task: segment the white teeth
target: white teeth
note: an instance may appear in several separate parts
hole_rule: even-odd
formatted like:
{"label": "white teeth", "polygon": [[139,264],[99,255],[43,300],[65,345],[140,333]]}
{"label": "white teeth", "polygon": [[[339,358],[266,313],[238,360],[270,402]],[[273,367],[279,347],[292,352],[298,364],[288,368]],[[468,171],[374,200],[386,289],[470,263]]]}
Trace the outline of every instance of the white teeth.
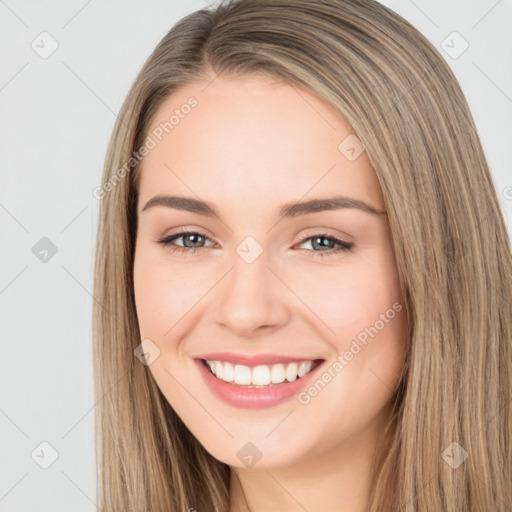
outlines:
{"label": "white teeth", "polygon": [[[236,365],[234,372],[234,383],[242,385],[251,385],[251,370],[248,366]],[[222,364],[221,362],[216,364]]]}
{"label": "white teeth", "polygon": [[287,365],[285,375],[287,380],[291,382],[297,379],[298,372],[298,368],[299,364],[294,362]]}
{"label": "white teeth", "polygon": [[252,373],[252,384],[257,385],[266,385],[270,384],[271,379],[269,366],[264,365],[260,365],[262,366],[257,366],[253,368]]}
{"label": "white teeth", "polygon": [[224,378],[223,377],[223,363],[218,361],[215,361],[215,368],[214,372],[216,376],[220,379]]}
{"label": "white teeth", "polygon": [[312,362],[301,362],[299,367],[298,370],[298,376],[301,377],[308,373],[311,369],[312,366]]}
{"label": "white teeth", "polygon": [[273,365],[261,365],[254,367],[250,367],[238,364],[234,365],[228,362],[212,361],[206,361],[214,376],[215,374],[219,379],[239,385],[245,386],[256,387],[268,386],[281,383],[285,381],[292,382],[308,373],[313,369],[314,361],[300,362],[295,362],[284,364],[281,363]]}
{"label": "white teeth", "polygon": [[227,382],[232,382],[234,379],[234,369],[233,365],[227,362],[223,364],[223,369],[222,380],[226,381]]}
{"label": "white teeth", "polygon": [[271,373],[271,377],[272,383],[276,383],[275,384],[284,382],[285,378],[285,372],[284,365],[282,364],[277,364],[272,366]]}

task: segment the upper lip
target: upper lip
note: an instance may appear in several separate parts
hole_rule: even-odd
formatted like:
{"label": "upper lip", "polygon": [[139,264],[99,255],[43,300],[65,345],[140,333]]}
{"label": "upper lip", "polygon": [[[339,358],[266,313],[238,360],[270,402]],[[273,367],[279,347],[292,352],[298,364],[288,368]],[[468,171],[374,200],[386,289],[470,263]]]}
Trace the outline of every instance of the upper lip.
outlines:
{"label": "upper lip", "polygon": [[268,354],[248,355],[225,352],[220,352],[216,353],[210,353],[201,355],[196,358],[213,361],[222,361],[252,367],[260,365],[271,365],[281,363],[286,363],[306,361],[319,361],[324,359],[313,357],[306,357],[290,356],[275,354]]}

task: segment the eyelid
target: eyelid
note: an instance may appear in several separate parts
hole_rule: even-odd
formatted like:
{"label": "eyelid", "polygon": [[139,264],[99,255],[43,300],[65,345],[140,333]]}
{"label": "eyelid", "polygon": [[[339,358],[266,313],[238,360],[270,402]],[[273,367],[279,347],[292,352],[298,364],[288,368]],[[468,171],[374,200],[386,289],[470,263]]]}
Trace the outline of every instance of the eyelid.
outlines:
{"label": "eyelid", "polygon": [[299,243],[300,243],[311,237],[320,236],[335,238],[342,242],[349,244],[353,244],[350,236],[343,234],[339,234],[330,232],[331,230],[323,228],[312,228],[308,229],[306,233],[300,236]]}
{"label": "eyelid", "polygon": [[193,227],[187,226],[189,227],[181,227],[170,231],[157,239],[169,239],[176,236],[180,235],[193,234],[197,234],[215,243],[213,238],[215,237],[210,236],[209,232],[203,228],[192,226]]}
{"label": "eyelid", "polygon": [[[318,229],[312,233],[303,235],[301,238],[292,248],[302,244],[309,240],[313,240],[316,238],[321,238],[328,239],[337,246],[326,250],[317,251],[310,249],[302,249],[305,255],[314,258],[333,258],[342,253],[350,253],[355,245],[354,243],[343,239],[343,237],[334,236],[324,230]],[[187,228],[182,228],[180,231],[158,239],[155,242],[163,246],[172,252],[186,256],[191,256],[202,252],[213,246],[191,247],[181,246],[172,242],[177,239],[183,238],[190,234],[198,235],[206,240],[211,242],[215,245],[213,239],[200,230],[190,230]]]}
{"label": "eyelid", "polygon": [[[312,237],[318,236],[329,237],[337,239],[341,242],[352,245],[355,244],[350,240],[352,236],[334,234],[329,232],[329,229],[321,228],[307,228],[307,232],[301,235],[300,236],[298,241],[294,245],[303,243],[306,240]],[[213,237],[208,234],[205,229],[197,227],[186,227],[182,228],[178,228],[169,233],[157,238],[157,240],[170,239],[173,237],[180,238],[176,235],[197,234],[205,238],[215,244]]]}

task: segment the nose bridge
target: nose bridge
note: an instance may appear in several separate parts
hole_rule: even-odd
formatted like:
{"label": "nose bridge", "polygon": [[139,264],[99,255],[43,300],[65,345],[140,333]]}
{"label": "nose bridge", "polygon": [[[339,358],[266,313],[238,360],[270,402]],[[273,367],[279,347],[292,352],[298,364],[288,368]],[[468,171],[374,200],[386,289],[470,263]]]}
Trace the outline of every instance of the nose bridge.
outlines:
{"label": "nose bridge", "polygon": [[263,326],[275,326],[285,321],[287,316],[284,301],[283,290],[279,289],[280,284],[268,267],[269,263],[267,255],[262,246],[251,237],[247,237],[237,246],[230,262],[232,267],[219,291],[220,296],[216,313],[216,321],[236,331],[247,334]]}

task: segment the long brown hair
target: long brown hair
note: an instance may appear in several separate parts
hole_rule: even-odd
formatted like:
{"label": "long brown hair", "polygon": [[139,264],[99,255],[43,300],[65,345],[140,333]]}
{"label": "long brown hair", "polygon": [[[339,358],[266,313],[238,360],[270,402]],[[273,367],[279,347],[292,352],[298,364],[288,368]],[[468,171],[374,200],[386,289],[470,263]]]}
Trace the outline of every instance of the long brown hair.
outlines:
{"label": "long brown hair", "polygon": [[[230,467],[212,457],[190,433],[157,387],[147,367],[133,353],[141,342],[133,296],[133,268],[139,164],[151,118],[165,99],[182,85],[221,74],[236,77],[259,72],[308,89],[330,104],[346,120],[363,143],[381,185],[392,234],[403,299],[408,318],[405,376],[398,392],[388,442],[375,463],[368,512],[506,512],[512,504],[512,405],[512,269],[510,243],[485,156],[466,100],[450,68],[424,36],[397,14],[373,0],[230,0],[217,7],[197,11],[180,20],[160,42],[139,73],[123,105],[110,142],[101,186],[94,194],[101,200],[96,252],[93,315],[98,486],[98,507],[103,511],[174,512],[189,510],[224,512],[228,511]],[[454,454],[468,456],[459,466],[449,463]]]}

